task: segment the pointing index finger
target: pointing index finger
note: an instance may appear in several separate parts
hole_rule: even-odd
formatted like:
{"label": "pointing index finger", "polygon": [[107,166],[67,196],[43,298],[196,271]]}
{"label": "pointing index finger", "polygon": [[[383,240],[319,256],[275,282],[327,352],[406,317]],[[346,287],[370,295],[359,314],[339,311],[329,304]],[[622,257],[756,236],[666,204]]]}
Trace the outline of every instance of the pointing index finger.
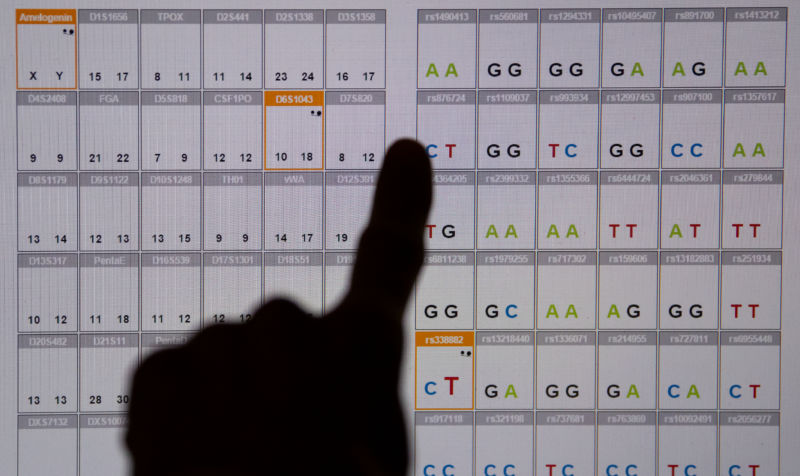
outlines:
{"label": "pointing index finger", "polygon": [[369,223],[361,237],[349,291],[342,306],[349,309],[358,308],[390,315],[395,319],[399,320],[423,260],[424,252],[423,233],[432,199],[432,174],[430,162],[424,149],[417,141],[402,139],[393,144],[387,152],[378,180]]}

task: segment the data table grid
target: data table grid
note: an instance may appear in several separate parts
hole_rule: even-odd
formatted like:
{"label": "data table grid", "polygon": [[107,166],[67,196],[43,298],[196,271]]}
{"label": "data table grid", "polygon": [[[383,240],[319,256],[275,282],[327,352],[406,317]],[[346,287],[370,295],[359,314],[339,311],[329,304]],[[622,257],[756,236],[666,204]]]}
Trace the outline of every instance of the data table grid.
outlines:
{"label": "data table grid", "polygon": [[[425,260],[406,313],[412,402],[407,410],[415,475],[494,474],[578,475],[779,474],[787,75],[788,7],[488,9],[415,9],[400,23],[388,9],[16,9],[16,170],[16,183],[17,461],[19,474],[121,474],[125,469],[123,446],[115,445],[127,426],[128,383],[137,365],[153,352],[185,343],[205,326],[248,322],[259,305],[276,296],[290,296],[316,316],[335,307],[345,292],[380,170],[392,120],[406,120],[432,161],[434,200],[425,230]],[[408,29],[414,63],[395,65],[387,43],[392,29]],[[392,111],[392,98],[404,84],[412,101],[408,118]],[[53,458],[36,458],[41,446],[52,448]],[[399,68],[411,68],[409,79],[397,80]]]}

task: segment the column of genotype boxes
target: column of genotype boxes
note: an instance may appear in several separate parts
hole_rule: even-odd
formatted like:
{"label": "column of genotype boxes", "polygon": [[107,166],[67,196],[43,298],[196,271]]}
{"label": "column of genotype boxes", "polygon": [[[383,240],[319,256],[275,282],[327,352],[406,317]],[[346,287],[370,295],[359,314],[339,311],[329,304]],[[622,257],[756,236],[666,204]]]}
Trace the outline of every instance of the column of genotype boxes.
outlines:
{"label": "column of genotype boxes", "polygon": [[[426,145],[435,169],[434,203],[426,234],[429,250],[415,294],[415,474],[635,474],[778,474],[783,162],[787,8],[634,9],[418,10],[417,137]],[[763,445],[750,445],[748,438],[759,438]]]}
{"label": "column of genotype boxes", "polygon": [[142,358],[155,350],[186,342],[195,331],[215,323],[246,322],[265,297],[289,294],[315,314],[334,304],[346,283],[359,233],[365,222],[385,145],[386,10],[29,10],[17,10],[18,266],[19,474],[121,474],[126,460],[120,438],[125,427],[129,377]]}

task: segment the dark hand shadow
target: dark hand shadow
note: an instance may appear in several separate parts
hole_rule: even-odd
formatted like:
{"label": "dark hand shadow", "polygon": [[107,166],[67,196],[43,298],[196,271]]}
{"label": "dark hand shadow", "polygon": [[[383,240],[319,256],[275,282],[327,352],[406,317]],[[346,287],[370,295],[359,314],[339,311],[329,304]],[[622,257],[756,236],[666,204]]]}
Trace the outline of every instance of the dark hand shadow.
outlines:
{"label": "dark hand shadow", "polygon": [[397,395],[403,341],[401,316],[424,258],[423,232],[432,199],[431,166],[425,150],[416,141],[400,140],[388,150],[378,181],[369,224],[361,238],[349,290],[339,306],[321,318],[313,318],[289,300],[274,300],[261,307],[250,322],[242,325],[215,325],[204,330],[183,346],[159,352],[142,362],[133,379],[126,442],[132,456],[135,476],[173,475],[334,474],[363,475],[405,475],[408,464],[405,424]]}

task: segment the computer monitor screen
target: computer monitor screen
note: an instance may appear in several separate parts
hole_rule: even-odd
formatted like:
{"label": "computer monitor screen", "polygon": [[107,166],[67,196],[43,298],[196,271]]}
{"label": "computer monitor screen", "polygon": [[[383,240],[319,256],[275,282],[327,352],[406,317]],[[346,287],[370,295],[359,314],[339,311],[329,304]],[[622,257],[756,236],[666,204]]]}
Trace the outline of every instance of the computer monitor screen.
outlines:
{"label": "computer monitor screen", "polygon": [[[790,163],[799,153],[798,24],[796,6],[755,0],[728,6],[662,2],[381,1],[236,2],[177,0],[169,3],[38,0],[23,8],[6,1],[0,19],[4,65],[0,79],[0,182],[0,473],[19,476],[128,474],[131,463],[124,444],[131,376],[149,354],[185,343],[205,327],[248,322],[263,302],[285,295],[319,318],[338,304],[347,286],[387,146],[403,136],[421,141],[433,166],[433,206],[424,230],[425,260],[403,318],[404,352],[399,389],[409,441],[409,472],[421,476],[608,476],[791,475],[800,461],[800,408],[797,403],[798,320],[800,167]],[[371,398],[368,382],[358,398]]]}

